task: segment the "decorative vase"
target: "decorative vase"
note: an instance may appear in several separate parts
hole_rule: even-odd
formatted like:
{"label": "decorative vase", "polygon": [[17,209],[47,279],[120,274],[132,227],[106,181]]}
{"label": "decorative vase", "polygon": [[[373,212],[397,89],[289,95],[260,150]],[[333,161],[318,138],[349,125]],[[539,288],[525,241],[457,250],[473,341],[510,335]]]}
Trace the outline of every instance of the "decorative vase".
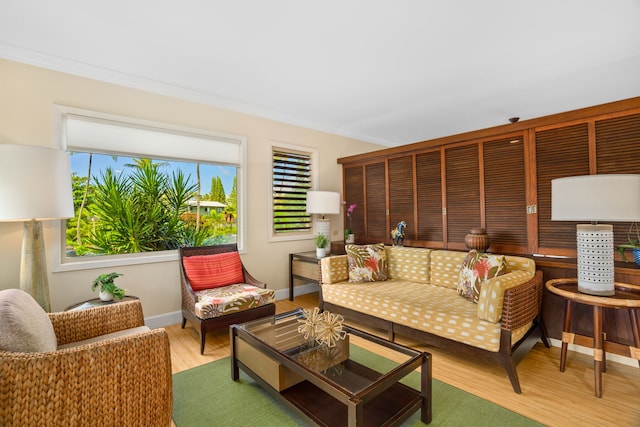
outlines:
{"label": "decorative vase", "polygon": [[633,249],[633,255],[636,265],[640,266],[640,249]]}
{"label": "decorative vase", "polygon": [[111,301],[113,300],[113,296],[109,293],[105,291],[101,291],[100,290],[99,295],[100,300],[107,302],[107,301]]}
{"label": "decorative vase", "polygon": [[324,248],[316,248],[316,254],[317,258],[322,258],[326,256],[326,248],[322,247]]}
{"label": "decorative vase", "polygon": [[345,243],[349,244],[353,244],[355,241],[355,236],[352,232],[351,234],[347,234],[345,241]]}
{"label": "decorative vase", "polygon": [[465,237],[465,244],[468,250],[474,249],[480,252],[485,252],[489,248],[490,244],[490,239],[485,229],[483,228],[475,228],[470,230],[468,234]]}

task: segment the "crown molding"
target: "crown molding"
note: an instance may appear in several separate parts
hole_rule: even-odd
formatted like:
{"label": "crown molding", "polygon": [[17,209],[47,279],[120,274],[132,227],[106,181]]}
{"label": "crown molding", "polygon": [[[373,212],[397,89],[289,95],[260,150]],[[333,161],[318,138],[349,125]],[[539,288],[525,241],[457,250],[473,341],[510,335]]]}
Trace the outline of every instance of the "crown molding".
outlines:
{"label": "crown molding", "polygon": [[278,111],[242,102],[213,94],[149,79],[65,58],[25,49],[8,44],[0,42],[0,58],[6,59],[55,71],[153,93],[223,109],[323,132],[385,146],[396,146],[395,142],[379,139],[323,124],[307,120]]}

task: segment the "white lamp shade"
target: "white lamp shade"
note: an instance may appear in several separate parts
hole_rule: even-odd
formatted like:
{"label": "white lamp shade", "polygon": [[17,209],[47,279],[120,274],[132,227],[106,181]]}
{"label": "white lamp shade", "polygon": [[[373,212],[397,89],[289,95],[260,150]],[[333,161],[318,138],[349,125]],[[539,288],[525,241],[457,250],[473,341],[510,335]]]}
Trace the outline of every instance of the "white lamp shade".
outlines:
{"label": "white lamp shade", "polygon": [[624,174],[601,174],[597,175],[578,176],[556,179],[552,180],[552,220],[581,221],[616,221],[627,222],[640,221],[640,175]]}
{"label": "white lamp shade", "polygon": [[74,216],[69,156],[66,152],[52,148],[23,145],[0,144],[0,221],[11,221],[40,220],[70,218]]}
{"label": "white lamp shade", "polygon": [[307,193],[306,212],[312,214],[340,214],[340,193],[336,192],[322,191],[308,191]]}

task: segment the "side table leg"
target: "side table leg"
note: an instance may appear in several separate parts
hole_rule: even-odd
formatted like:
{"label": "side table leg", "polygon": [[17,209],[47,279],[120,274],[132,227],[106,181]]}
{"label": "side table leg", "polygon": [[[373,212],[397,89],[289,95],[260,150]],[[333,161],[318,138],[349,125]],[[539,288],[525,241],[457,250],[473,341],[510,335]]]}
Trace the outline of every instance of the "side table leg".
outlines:
{"label": "side table leg", "polygon": [[629,312],[632,329],[634,341],[635,349],[631,352],[633,357],[638,360],[639,367],[640,365],[640,327],[637,315],[639,310],[634,309],[630,309]]}
{"label": "side table leg", "polygon": [[571,301],[565,298],[564,307],[564,318],[562,338],[561,352],[560,365],[560,373],[565,371],[568,343],[573,340],[569,339],[571,327],[572,307]]}
{"label": "side table leg", "polygon": [[289,299],[290,301],[294,301],[294,288],[293,267],[293,261],[294,257],[291,253],[289,256]]}
{"label": "side table leg", "polygon": [[604,355],[603,346],[602,311],[603,311],[602,307],[594,306],[593,311],[593,319],[594,349],[594,363],[595,389],[596,397],[600,398],[602,395],[602,379],[603,361]]}

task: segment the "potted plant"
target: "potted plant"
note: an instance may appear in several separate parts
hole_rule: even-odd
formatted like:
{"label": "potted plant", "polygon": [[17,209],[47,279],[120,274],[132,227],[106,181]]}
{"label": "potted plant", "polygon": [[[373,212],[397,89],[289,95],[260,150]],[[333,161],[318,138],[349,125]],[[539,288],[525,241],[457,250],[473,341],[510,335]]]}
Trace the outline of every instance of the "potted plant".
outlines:
{"label": "potted plant", "polygon": [[346,213],[348,220],[348,227],[344,230],[345,242],[345,243],[350,244],[354,243],[355,239],[353,231],[351,227],[352,214],[357,206],[356,204],[351,204],[347,210]]}
{"label": "potted plant", "polygon": [[321,234],[317,234],[314,239],[314,242],[316,246],[316,256],[319,258],[326,256],[326,247],[328,244],[328,240],[325,236]]}
{"label": "potted plant", "polygon": [[95,291],[99,286],[99,296],[102,301],[109,301],[115,299],[117,300],[125,298],[125,290],[115,285],[114,280],[118,277],[123,275],[121,274],[113,272],[111,273],[101,274],[93,281],[92,286],[92,291]]}
{"label": "potted plant", "polygon": [[629,262],[630,261],[626,258],[625,251],[632,250],[633,252],[634,259],[637,265],[640,266],[640,230],[637,222],[632,222],[627,235],[628,239],[627,243],[618,246],[617,249],[620,254],[625,262]]}

